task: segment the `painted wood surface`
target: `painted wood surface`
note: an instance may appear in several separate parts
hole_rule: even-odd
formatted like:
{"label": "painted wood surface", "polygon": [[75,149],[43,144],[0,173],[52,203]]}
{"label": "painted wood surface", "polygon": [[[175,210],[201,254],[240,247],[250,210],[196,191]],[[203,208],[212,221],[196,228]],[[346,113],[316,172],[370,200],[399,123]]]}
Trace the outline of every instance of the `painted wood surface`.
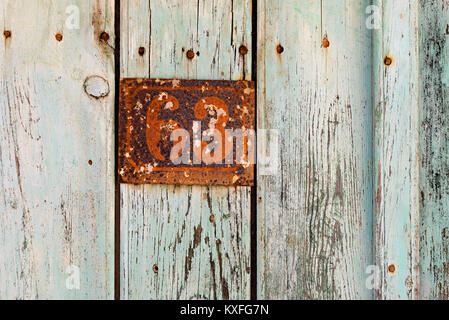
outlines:
{"label": "painted wood surface", "polygon": [[[250,188],[244,187],[231,188],[219,187],[158,186],[154,185],[141,186],[121,185],[121,299],[248,299],[250,295]],[[186,1],[178,0],[159,0],[155,1],[121,0],[121,77],[179,78],[188,79],[251,79],[251,55],[239,55],[239,46],[244,44],[251,53],[251,0]],[[186,55],[188,50],[193,50],[194,58],[190,60]]]}
{"label": "painted wood surface", "polygon": [[420,219],[420,264],[421,268],[420,279],[420,299],[449,299],[449,101],[448,97],[449,89],[449,66],[448,43],[449,31],[448,27],[449,11],[449,6],[448,2],[430,1],[420,1],[420,8],[420,95],[421,102],[419,127],[420,133],[420,180],[421,196]]}
{"label": "painted wood surface", "polygon": [[[56,0],[51,1],[3,0],[0,4],[0,24],[2,36],[0,43],[0,280],[0,299],[105,299],[113,297],[113,224],[114,202],[114,60],[113,52],[114,1]],[[88,95],[83,87],[85,79],[94,75],[104,78],[91,78],[87,90],[94,94],[107,95],[98,99]],[[107,43],[98,39],[105,29],[112,39]],[[80,24],[76,29],[76,13],[79,8]]]}
{"label": "painted wood surface", "polygon": [[[374,293],[366,286],[366,268],[373,264],[372,244],[372,114],[371,81],[371,31],[365,27],[365,11],[370,1],[263,0],[258,2],[258,129],[279,130],[279,144],[271,161],[279,161],[278,174],[262,175],[259,160],[258,191],[258,299],[371,299]],[[259,134],[259,143],[271,144]]]}
{"label": "painted wood surface", "polygon": [[375,190],[375,243],[375,260],[380,272],[380,286],[376,293],[376,299],[418,299],[419,277],[419,134],[418,129],[419,107],[419,94],[418,73],[419,69],[418,48],[418,1],[401,0],[399,1],[379,1],[375,4],[380,8],[382,22],[379,29],[374,30],[373,41],[373,80],[375,142],[374,146]]}
{"label": "painted wood surface", "polygon": [[[257,32],[257,62],[259,150],[268,151],[270,172],[259,160],[257,195],[257,298],[265,299],[449,299],[449,110],[447,98],[449,82],[447,45],[449,6],[445,1],[403,0],[386,1],[354,0],[257,0],[257,30],[252,30],[252,0],[150,0],[121,0],[120,27],[121,36],[120,65],[122,77],[205,79],[251,79],[251,32]],[[113,0],[3,0],[0,7],[0,140],[0,299],[111,299],[114,294],[114,7]],[[120,190],[120,287],[121,299],[250,299],[251,257],[251,188],[121,185]],[[240,54],[239,46],[245,45],[249,53]],[[188,49],[194,53],[193,59],[186,58]],[[105,30],[110,37],[100,37]],[[77,9],[80,20],[76,27]]]}

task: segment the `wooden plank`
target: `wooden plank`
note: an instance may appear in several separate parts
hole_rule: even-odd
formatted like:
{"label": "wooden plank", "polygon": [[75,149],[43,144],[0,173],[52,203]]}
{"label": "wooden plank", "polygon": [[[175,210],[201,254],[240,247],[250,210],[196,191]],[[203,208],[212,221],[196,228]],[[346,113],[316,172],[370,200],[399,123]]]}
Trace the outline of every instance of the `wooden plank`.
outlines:
{"label": "wooden plank", "polygon": [[[414,299],[418,297],[419,279],[419,146],[418,119],[419,115],[418,58],[418,1],[400,0],[398,1],[376,1],[382,16],[381,27],[374,31],[373,48],[374,77],[373,90],[374,94],[375,154],[375,255],[376,264],[380,269],[381,285],[375,296],[380,299]],[[386,55],[390,61],[385,61]]]}
{"label": "wooden plank", "polygon": [[[114,61],[113,47],[114,1],[56,0],[50,1],[4,0],[0,6],[0,30],[11,30],[11,37],[0,41],[0,217],[0,299],[107,299],[113,297],[113,230],[114,208]],[[101,76],[104,80],[93,78],[88,89],[107,96],[98,99],[88,95],[83,87],[85,79],[93,75]],[[104,29],[111,35],[108,43],[98,40]],[[78,10],[80,20],[78,29],[76,18]],[[55,39],[58,32],[63,38]]]}
{"label": "wooden plank", "polygon": [[[250,290],[250,187],[229,188],[225,187],[175,186],[155,185],[141,186],[121,185],[121,299],[249,299]],[[251,55],[240,56],[238,48],[243,43],[251,53],[251,0],[211,1],[154,0],[149,1],[122,0],[121,13],[121,77],[142,77],[165,78],[251,80]],[[186,57],[187,50],[193,50],[194,58],[190,60]],[[141,46],[147,50],[142,56],[137,53]]]}
{"label": "wooden plank", "polygon": [[449,101],[448,97],[449,75],[449,57],[447,53],[448,47],[447,39],[448,35],[447,23],[449,16],[448,5],[437,1],[420,1],[420,82],[421,86],[420,97],[421,108],[420,119],[420,148],[421,152],[420,183],[421,192],[420,253],[421,276],[420,281],[420,299],[449,299],[449,172]]}
{"label": "wooden plank", "polygon": [[370,66],[371,46],[371,31],[365,27],[365,10],[371,1],[322,1],[307,0],[295,1],[258,1],[258,129],[279,130],[279,147],[272,161],[279,160],[278,173],[274,175],[263,175],[258,164],[258,299],[370,299],[373,292],[366,287],[366,268],[372,264],[372,170],[369,165],[372,158],[371,70]]}

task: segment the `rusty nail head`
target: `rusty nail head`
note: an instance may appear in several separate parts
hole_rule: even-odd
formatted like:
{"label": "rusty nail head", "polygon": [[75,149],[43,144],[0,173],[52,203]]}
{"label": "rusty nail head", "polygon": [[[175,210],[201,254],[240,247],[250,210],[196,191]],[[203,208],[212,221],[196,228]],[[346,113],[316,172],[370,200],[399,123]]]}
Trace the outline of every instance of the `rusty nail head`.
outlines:
{"label": "rusty nail head", "polygon": [[246,46],[242,45],[239,47],[239,53],[242,55],[246,55],[248,52],[248,50]]}
{"label": "rusty nail head", "polygon": [[92,159],[91,161],[90,159],[88,162],[89,165],[92,165],[93,163]]}
{"label": "rusty nail head", "polygon": [[4,33],[3,32],[5,38],[10,38],[11,36],[11,31],[7,30],[5,30]]}
{"label": "rusty nail head", "polygon": [[62,42],[63,37],[61,33],[57,33],[55,36],[56,40],[60,42],[61,40]]}
{"label": "rusty nail head", "polygon": [[284,51],[284,50],[283,46],[279,44],[276,48],[276,50],[278,54],[282,54]]}
{"label": "rusty nail head", "polygon": [[140,47],[138,50],[139,55],[142,56],[145,54],[145,48],[144,47]]}
{"label": "rusty nail head", "polygon": [[106,32],[102,32],[100,36],[100,39],[104,41],[108,41],[110,37],[108,33]]}
{"label": "rusty nail head", "polygon": [[158,265],[156,264],[154,264],[152,270],[153,268],[154,273],[158,273]]}
{"label": "rusty nail head", "polygon": [[186,54],[187,58],[191,60],[192,59],[194,58],[195,54],[193,51],[194,50],[189,49],[191,50],[188,50]]}
{"label": "rusty nail head", "polygon": [[392,58],[388,56],[385,56],[384,60],[384,64],[388,66],[392,64]]}
{"label": "rusty nail head", "polygon": [[330,43],[327,37],[324,37],[322,41],[322,44],[323,48],[328,48],[330,45]]}
{"label": "rusty nail head", "polygon": [[390,273],[394,273],[395,271],[395,266],[396,265],[392,264],[388,266],[388,272]]}
{"label": "rusty nail head", "polygon": [[213,223],[215,218],[214,215],[211,215],[209,219],[211,223]]}

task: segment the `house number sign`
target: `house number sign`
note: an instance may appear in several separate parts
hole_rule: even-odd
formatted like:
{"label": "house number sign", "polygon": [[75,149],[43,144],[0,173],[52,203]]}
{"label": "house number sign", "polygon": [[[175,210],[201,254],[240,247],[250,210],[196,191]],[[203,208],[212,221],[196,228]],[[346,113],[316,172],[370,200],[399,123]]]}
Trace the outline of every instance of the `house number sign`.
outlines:
{"label": "house number sign", "polygon": [[255,96],[254,83],[247,81],[220,81],[144,79],[128,78],[120,81],[119,128],[119,175],[121,183],[146,184],[215,185],[230,185],[252,186],[254,182],[254,171],[256,140],[254,121],[255,115]]}

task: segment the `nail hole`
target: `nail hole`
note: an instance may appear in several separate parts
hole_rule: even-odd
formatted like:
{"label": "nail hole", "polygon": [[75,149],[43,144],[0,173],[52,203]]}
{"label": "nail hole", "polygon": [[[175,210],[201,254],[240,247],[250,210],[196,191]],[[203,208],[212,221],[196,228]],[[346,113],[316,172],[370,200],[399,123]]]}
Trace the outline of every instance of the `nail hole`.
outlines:
{"label": "nail hole", "polygon": [[92,159],[91,161],[90,159],[88,162],[89,165],[92,165],[93,163]]}
{"label": "nail hole", "polygon": [[144,47],[140,47],[138,50],[139,55],[142,56],[145,54],[145,48]]}
{"label": "nail hole", "polygon": [[282,54],[284,51],[284,50],[283,46],[279,44],[276,48],[276,50],[278,54]]}
{"label": "nail hole", "polygon": [[187,58],[191,60],[192,59],[194,58],[195,54],[193,50],[188,50],[186,54]]}
{"label": "nail hole", "polygon": [[108,33],[106,32],[102,32],[100,35],[100,39],[106,42],[108,41],[110,37]]}
{"label": "nail hole", "polygon": [[10,38],[11,36],[11,31],[7,30],[5,30],[4,33],[3,32],[5,38]]}
{"label": "nail hole", "polygon": [[395,272],[395,266],[396,265],[392,264],[388,266],[388,272],[392,274]]}
{"label": "nail hole", "polygon": [[62,34],[58,33],[55,35],[55,39],[59,42],[62,41],[63,37]]}
{"label": "nail hole", "polygon": [[327,37],[324,37],[322,41],[322,47],[324,48],[328,48],[330,45],[330,43]]}
{"label": "nail hole", "polygon": [[386,66],[390,66],[392,64],[393,60],[391,57],[387,56],[386,55],[384,59],[384,63]]}
{"label": "nail hole", "polygon": [[211,223],[213,223],[215,218],[214,215],[211,215],[209,219]]}
{"label": "nail hole", "polygon": [[158,265],[156,264],[154,264],[152,270],[153,268],[154,273],[158,273]]}

